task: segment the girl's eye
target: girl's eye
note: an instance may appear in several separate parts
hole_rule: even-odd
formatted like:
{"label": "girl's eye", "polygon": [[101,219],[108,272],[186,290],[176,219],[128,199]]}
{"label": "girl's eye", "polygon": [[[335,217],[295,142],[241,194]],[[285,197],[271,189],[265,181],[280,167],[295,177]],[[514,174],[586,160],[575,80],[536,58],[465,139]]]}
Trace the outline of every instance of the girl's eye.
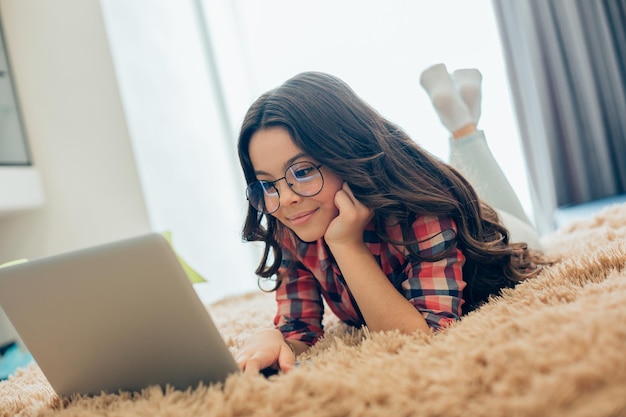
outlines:
{"label": "girl's eye", "polygon": [[304,168],[300,168],[296,170],[294,170],[294,177],[297,179],[301,179],[306,178],[311,175],[314,170],[310,167],[306,167]]}
{"label": "girl's eye", "polygon": [[259,181],[262,187],[265,192],[271,191],[273,188],[273,183],[268,181]]}

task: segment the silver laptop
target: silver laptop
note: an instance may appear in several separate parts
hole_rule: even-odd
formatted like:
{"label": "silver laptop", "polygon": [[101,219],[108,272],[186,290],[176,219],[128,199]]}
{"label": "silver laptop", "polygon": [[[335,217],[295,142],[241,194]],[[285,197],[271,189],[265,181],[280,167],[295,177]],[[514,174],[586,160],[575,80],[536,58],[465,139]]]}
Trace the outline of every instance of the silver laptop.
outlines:
{"label": "silver laptop", "polygon": [[178,389],[224,381],[228,375],[239,371],[233,357],[165,238],[156,233],[6,267],[0,269],[0,304],[40,368],[57,394],[67,396],[76,393],[91,395],[122,390],[137,391],[151,385],[170,385]]}

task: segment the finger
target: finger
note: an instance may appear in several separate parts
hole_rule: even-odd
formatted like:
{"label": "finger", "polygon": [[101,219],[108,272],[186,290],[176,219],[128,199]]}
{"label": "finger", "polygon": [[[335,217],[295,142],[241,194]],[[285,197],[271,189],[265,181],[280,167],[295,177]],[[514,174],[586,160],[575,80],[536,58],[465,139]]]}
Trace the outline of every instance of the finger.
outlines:
{"label": "finger", "polygon": [[245,354],[246,355],[239,353],[235,358],[235,360],[239,368],[243,371],[249,358],[249,355]]}
{"label": "finger", "polygon": [[354,221],[358,218],[358,211],[354,203],[347,194],[342,189],[336,193],[334,201],[335,205],[339,212],[337,217],[341,219],[350,223]]}
{"label": "finger", "polygon": [[278,359],[278,363],[280,370],[286,373],[290,371],[295,365],[295,356],[291,349],[286,346],[282,346]]}
{"label": "finger", "polygon": [[345,201],[350,203],[355,206],[357,206],[362,205],[358,199],[356,198],[349,185],[347,182],[343,182],[342,187],[336,194],[336,195],[340,195],[346,198],[346,200]]}
{"label": "finger", "polygon": [[342,190],[348,197],[354,206],[361,209],[365,209],[370,210],[362,203],[356,198],[349,185],[347,182],[344,182],[342,186]]}
{"label": "finger", "polygon": [[[371,217],[373,210],[366,206],[357,199],[354,195],[350,187],[347,182],[344,182],[341,189],[337,194],[341,193],[347,197],[346,202],[340,201],[340,204],[343,204],[346,209],[348,207],[344,205],[349,201],[352,206],[356,208],[358,213],[359,217]],[[337,204],[335,201],[336,206],[341,209]]]}
{"label": "finger", "polygon": [[259,363],[258,359],[252,358],[250,358],[245,364],[243,370],[245,374],[258,374],[262,368],[260,363]]}
{"label": "finger", "polygon": [[345,181],[342,185],[342,190],[346,192],[352,199],[355,199],[354,195],[348,183],[346,182]]}
{"label": "finger", "polygon": [[340,211],[340,213],[342,209],[347,209],[352,206],[354,206],[354,204],[352,200],[348,194],[343,190],[339,190],[335,195],[334,201],[336,206]]}

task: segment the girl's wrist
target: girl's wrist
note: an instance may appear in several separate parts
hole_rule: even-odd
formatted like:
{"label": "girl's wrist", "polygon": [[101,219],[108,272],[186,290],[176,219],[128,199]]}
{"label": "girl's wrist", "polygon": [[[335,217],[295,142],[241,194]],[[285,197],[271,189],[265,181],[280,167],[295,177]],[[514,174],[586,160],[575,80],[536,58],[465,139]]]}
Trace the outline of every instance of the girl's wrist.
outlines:
{"label": "girl's wrist", "polygon": [[329,249],[341,270],[346,264],[350,264],[368,262],[374,259],[373,255],[363,241],[359,243],[334,245],[334,246],[329,245]]}
{"label": "girl's wrist", "polygon": [[260,330],[259,330],[256,335],[270,337],[278,339],[279,338],[282,340],[284,340],[282,333],[277,329],[275,328],[268,328]]}
{"label": "girl's wrist", "polygon": [[294,345],[287,340],[285,338],[285,343],[289,348],[295,357],[296,356],[297,356]]}
{"label": "girl's wrist", "polygon": [[336,256],[341,253],[352,254],[365,253],[369,253],[369,250],[365,244],[362,240],[358,241],[350,241],[339,243],[331,243],[327,242],[328,246],[333,254]]}

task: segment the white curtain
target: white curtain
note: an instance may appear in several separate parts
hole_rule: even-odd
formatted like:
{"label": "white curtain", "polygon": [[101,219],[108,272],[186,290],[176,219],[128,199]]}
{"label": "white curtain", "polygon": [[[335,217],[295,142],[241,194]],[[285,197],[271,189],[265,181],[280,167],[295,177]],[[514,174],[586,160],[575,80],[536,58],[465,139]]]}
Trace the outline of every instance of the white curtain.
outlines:
{"label": "white curtain", "polygon": [[227,117],[212,55],[206,49],[210,41],[204,31],[204,23],[195,2],[160,0],[108,0],[101,2],[120,89],[152,228],[157,231],[171,231],[174,246],[187,262],[210,282],[197,287],[207,302],[232,294],[256,288],[255,268],[258,258],[255,247],[241,243],[241,227],[247,206],[244,193],[243,175],[239,172],[234,143],[236,134]]}

